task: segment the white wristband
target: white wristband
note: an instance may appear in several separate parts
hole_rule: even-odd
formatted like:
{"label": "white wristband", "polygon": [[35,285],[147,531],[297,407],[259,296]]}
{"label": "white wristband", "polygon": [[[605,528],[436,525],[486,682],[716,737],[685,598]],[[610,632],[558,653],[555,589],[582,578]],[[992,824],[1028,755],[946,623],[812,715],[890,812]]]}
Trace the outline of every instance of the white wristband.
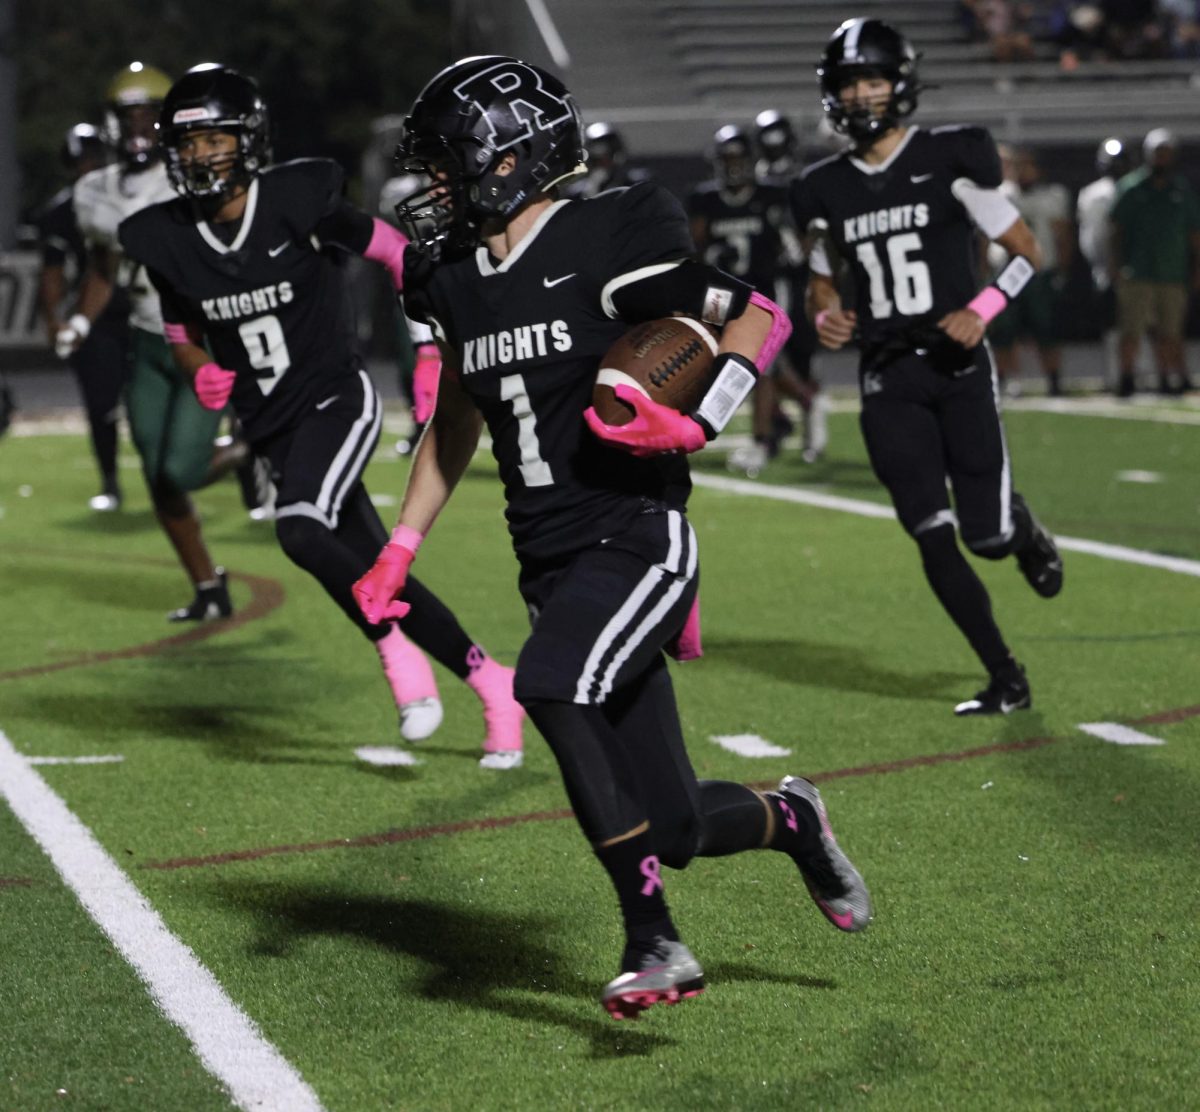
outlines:
{"label": "white wristband", "polygon": [[75,313],[68,321],[66,327],[74,331],[81,341],[87,338],[90,332],[91,327],[91,323],[87,317],[80,313]]}

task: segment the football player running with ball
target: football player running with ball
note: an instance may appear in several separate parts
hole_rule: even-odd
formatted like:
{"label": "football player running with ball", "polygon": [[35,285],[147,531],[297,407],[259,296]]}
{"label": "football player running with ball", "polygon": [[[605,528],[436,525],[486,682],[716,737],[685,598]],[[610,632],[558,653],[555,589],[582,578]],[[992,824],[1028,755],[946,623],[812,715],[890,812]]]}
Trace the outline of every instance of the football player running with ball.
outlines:
{"label": "football player running with ball", "polygon": [[144,210],[120,226],[123,249],[145,266],[162,300],[165,329],[176,363],[192,380],[202,405],[219,411],[230,401],[255,452],[269,461],[277,490],[275,530],[284,553],[315,577],[345,613],[375,645],[398,707],[402,737],[418,741],[434,731],[443,717],[433,674],[421,648],[470,685],[482,702],[487,725],[483,766],[508,769],[520,763],[522,711],[511,696],[512,671],[491,659],[468,637],[447,607],[414,579],[381,625],[365,621],[350,590],[369,566],[388,536],[361,480],[383,420],[380,401],[358,355],[337,251],[361,255],[385,265],[400,288],[405,238],[382,221],[370,218],[343,199],[343,172],[329,159],[306,159],[270,166],[267,108],[251,78],[209,63],[192,69],[172,87],[163,104],[159,131],[171,181],[180,197]]}
{"label": "football player running with ball", "polygon": [[[685,456],[716,435],[780,347],[789,325],[774,303],[713,267],[696,262],[684,211],[668,192],[648,182],[581,200],[561,199],[557,187],[584,171],[579,112],[571,95],[553,75],[510,57],[467,58],[443,70],[423,89],[406,120],[398,154],[402,161],[429,173],[433,186],[399,207],[403,221],[436,215],[437,233],[420,245],[429,261],[420,284],[413,264],[405,304],[431,324],[443,348],[443,380],[434,417],[418,449],[393,538],[355,590],[368,617],[385,614],[423,540],[470,461],[486,423],[506,495],[507,516],[533,629],[518,658],[515,692],[555,754],[578,823],[616,890],[627,938],[618,976],[603,990],[602,1003],[616,1019],[700,992],[704,974],[675,929],[666,903],[661,865],[682,869],[691,859],[769,846],[792,857],[823,913],[843,931],[861,930],[871,917],[867,889],[832,837],[819,795],[808,781],[788,777],[777,792],[758,793],[733,782],[697,782],[685,746],[663,650],[670,646],[682,657],[698,655],[697,542],[684,513],[691,482]],[[637,412],[626,425],[606,426],[589,406],[602,355],[632,325],[672,314],[704,319],[723,330],[713,386],[691,416],[649,401],[623,385],[615,389]]]}
{"label": "football player running with ball", "polygon": [[[1038,266],[1038,248],[1030,230],[1000,190],[1001,164],[992,137],[979,127],[939,127],[927,131],[901,122],[915,110],[920,89],[914,49],[902,35],[880,19],[850,19],[829,40],[818,69],[823,106],[835,129],[851,138],[853,148],[809,167],[793,187],[792,203],[798,227],[823,235],[810,257],[808,308],[823,346],[835,350],[856,339],[860,346],[861,425],[874,472],[889,491],[901,524],[917,544],[929,584],[990,675],[987,687],[954,708],[957,715],[1002,714],[1031,706],[1030,685],[995,624],[988,592],[957,546],[955,525],[970,552],[993,561],[1012,555],[1035,592],[1049,599],[1060,592],[1064,571],[1056,545],[1012,486],[994,363],[984,336],[986,325],[1020,294]],[[977,292],[975,253],[976,229],[1009,252],[1010,260],[992,284]],[[842,308],[829,247],[853,269],[856,307]]]}

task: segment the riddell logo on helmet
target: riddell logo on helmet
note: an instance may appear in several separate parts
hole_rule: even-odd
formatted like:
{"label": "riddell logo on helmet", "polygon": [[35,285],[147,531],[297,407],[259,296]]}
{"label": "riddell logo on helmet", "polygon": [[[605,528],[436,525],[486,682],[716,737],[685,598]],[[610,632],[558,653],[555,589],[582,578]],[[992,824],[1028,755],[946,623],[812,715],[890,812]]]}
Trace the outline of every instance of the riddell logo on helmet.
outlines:
{"label": "riddell logo on helmet", "polygon": [[211,113],[207,108],[201,107],[196,107],[192,108],[181,109],[175,112],[172,118],[172,124],[180,124],[194,122],[204,120],[211,118]]}
{"label": "riddell logo on helmet", "polygon": [[[491,139],[496,150],[504,150],[531,136],[535,125],[540,130],[546,131],[571,119],[574,114],[573,105],[544,88],[540,74],[530,67],[506,61],[474,74],[453,89],[460,99],[473,102],[489,126]],[[492,114],[509,111],[519,127],[519,133],[506,137],[503,142],[497,142],[497,129]],[[505,99],[497,105],[497,92]]]}

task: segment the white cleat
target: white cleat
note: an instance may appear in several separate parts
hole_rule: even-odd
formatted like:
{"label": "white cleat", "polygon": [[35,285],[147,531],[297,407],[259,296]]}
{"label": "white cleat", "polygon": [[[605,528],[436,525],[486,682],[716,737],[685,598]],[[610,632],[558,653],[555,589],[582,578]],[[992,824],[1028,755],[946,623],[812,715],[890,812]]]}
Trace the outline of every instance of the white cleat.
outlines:
{"label": "white cleat", "polygon": [[820,459],[828,447],[828,424],[829,402],[823,393],[817,393],[812,398],[809,408],[803,412],[802,447],[802,459],[807,463],[813,463]]}
{"label": "white cleat", "polygon": [[419,741],[430,737],[439,727],[443,719],[443,709],[440,699],[436,697],[426,697],[403,704],[399,707],[401,736],[409,741]]}
{"label": "white cleat", "polygon": [[523,750],[503,750],[483,754],[479,761],[479,766],[484,769],[499,771],[506,771],[521,767],[523,763]]}
{"label": "white cleat", "polygon": [[728,470],[745,474],[749,478],[756,478],[761,472],[768,462],[768,453],[765,445],[756,442],[751,444],[741,446],[733,450],[729,455],[726,462]]}

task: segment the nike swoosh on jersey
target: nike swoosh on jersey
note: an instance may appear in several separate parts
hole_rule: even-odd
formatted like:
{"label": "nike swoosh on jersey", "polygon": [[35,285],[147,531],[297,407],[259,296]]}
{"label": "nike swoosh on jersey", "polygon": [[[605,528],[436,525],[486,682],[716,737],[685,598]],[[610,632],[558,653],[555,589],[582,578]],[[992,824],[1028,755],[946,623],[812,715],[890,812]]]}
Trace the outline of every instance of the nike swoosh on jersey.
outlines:
{"label": "nike swoosh on jersey", "polygon": [[268,255],[273,258],[279,255],[289,246],[291,241],[289,240],[268,251]]}
{"label": "nike swoosh on jersey", "polygon": [[916,175],[910,175],[910,181],[914,184],[919,184],[929,180],[934,176],[931,172],[926,174]]}
{"label": "nike swoosh on jersey", "polygon": [[316,404],[315,408],[318,410],[323,410],[338,400],[339,395],[333,395]]}
{"label": "nike swoosh on jersey", "polygon": [[544,287],[548,289],[553,287],[574,277],[576,272],[572,272],[571,274],[552,280],[548,278],[544,277],[543,280]]}

